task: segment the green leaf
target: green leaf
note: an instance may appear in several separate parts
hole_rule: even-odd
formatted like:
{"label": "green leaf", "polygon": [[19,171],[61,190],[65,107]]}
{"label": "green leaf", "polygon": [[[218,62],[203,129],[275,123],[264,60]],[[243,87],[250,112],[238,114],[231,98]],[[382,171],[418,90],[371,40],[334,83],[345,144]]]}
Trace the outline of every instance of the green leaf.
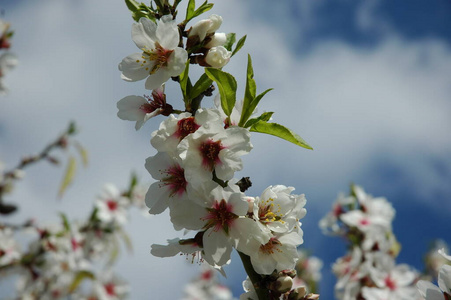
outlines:
{"label": "green leaf", "polygon": [[186,20],[191,20],[193,17],[195,9],[195,0],[189,0],[187,8],[186,16]]}
{"label": "green leaf", "polygon": [[74,121],[71,121],[67,130],[67,134],[69,135],[73,135],[77,133],[77,129],[76,124]]}
{"label": "green leaf", "polygon": [[131,253],[133,252],[133,247],[132,242],[128,234],[123,230],[119,229],[118,232],[120,236],[123,240],[128,252]]}
{"label": "green leaf", "polygon": [[232,51],[232,47],[236,40],[236,34],[234,33],[228,33],[226,36],[226,41],[224,45],[223,45],[228,51]]}
{"label": "green leaf", "polygon": [[155,3],[157,7],[160,11],[163,11],[164,9],[164,3],[160,0],[154,0]]}
{"label": "green leaf", "polygon": [[62,220],[65,231],[68,232],[70,231],[70,224],[67,217],[64,213],[60,213],[60,216]]}
{"label": "green leaf", "polygon": [[198,9],[194,10],[195,8],[195,2],[194,0],[190,0],[188,4],[186,18],[184,22],[182,23],[186,24],[192,19],[206,12],[212,8],[213,6],[213,4],[209,4],[207,0],[201,5]]}
{"label": "green leaf", "polygon": [[253,109],[251,109],[252,103],[254,100],[256,93],[256,84],[254,78],[253,80],[254,75],[251,56],[248,54],[247,74],[246,78],[246,82],[245,93],[244,97],[242,113],[240,119],[239,126],[243,126],[244,124],[249,118],[253,112]]}
{"label": "green leaf", "polygon": [[259,121],[251,126],[250,131],[263,133],[273,135],[286,140],[294,144],[307,149],[313,150],[313,148],[309,145],[299,136],[293,132],[289,129],[279,124],[275,123],[268,123],[263,121]]}
{"label": "green leaf", "polygon": [[131,198],[134,189],[138,183],[138,178],[135,172],[132,172],[131,177],[131,178],[128,190],[126,194],[126,197]]}
{"label": "green leaf", "polygon": [[75,159],[72,155],[69,159],[67,167],[61,184],[58,193],[58,197],[61,198],[67,188],[72,182],[76,172],[76,161]]}
{"label": "green leaf", "polygon": [[218,69],[212,68],[205,68],[205,73],[211,80],[216,82],[219,90],[221,101],[221,106],[224,112],[228,116],[230,116],[236,101],[236,97],[237,83],[234,77],[230,74]]}
{"label": "green leaf", "polygon": [[153,14],[146,5],[145,5],[141,3],[141,4],[134,0],[125,0],[125,2],[128,8],[132,13],[132,17],[136,22],[140,21],[138,20],[143,17],[148,18],[152,20],[156,20],[155,19],[152,14]]}
{"label": "green leaf", "polygon": [[204,73],[195,84],[194,86],[191,90],[189,97],[190,99],[194,99],[195,98],[210,87],[213,81]]}
{"label": "green leaf", "polygon": [[88,166],[88,153],[87,151],[80,143],[75,141],[74,144],[75,147],[78,151],[82,160],[83,166],[86,167]]}
{"label": "green leaf", "polygon": [[208,3],[208,0],[206,0],[194,13],[192,18],[194,18],[210,10],[210,9],[215,5],[213,4]]}
{"label": "green leaf", "polygon": [[273,112],[266,112],[256,118],[251,118],[253,119],[248,120],[244,126],[246,128],[247,128],[260,121],[268,122],[272,116],[273,114]]}
{"label": "green leaf", "polygon": [[251,56],[248,54],[247,76],[246,81],[246,85],[242,111],[239,123],[238,125],[242,127],[244,126],[250,117],[253,113],[258,104],[265,94],[273,89],[268,89],[262,93],[256,96],[256,84],[254,78],[253,80],[254,75]]}
{"label": "green leaf", "polygon": [[233,49],[232,56],[233,56],[243,47],[247,37],[247,35],[246,35],[242,37],[238,42],[234,50]]}
{"label": "green leaf", "polygon": [[126,5],[129,10],[133,13],[134,13],[140,10],[140,4],[134,0],[125,0]]}
{"label": "green leaf", "polygon": [[109,265],[113,264],[117,259],[119,255],[120,251],[120,249],[118,241],[116,236],[113,236],[113,239],[111,240],[112,244],[110,247],[111,248],[110,252],[110,256],[107,263]]}
{"label": "green leaf", "polygon": [[184,72],[180,74],[180,81],[179,81],[181,89],[184,98],[185,104],[188,100],[192,100],[189,97],[190,92],[192,87],[192,85],[189,78],[189,60],[187,60]]}
{"label": "green leaf", "polygon": [[95,280],[95,275],[92,273],[88,271],[78,271],[75,276],[69,288],[69,292],[72,293],[76,290],[83,280],[89,278],[87,279]]}

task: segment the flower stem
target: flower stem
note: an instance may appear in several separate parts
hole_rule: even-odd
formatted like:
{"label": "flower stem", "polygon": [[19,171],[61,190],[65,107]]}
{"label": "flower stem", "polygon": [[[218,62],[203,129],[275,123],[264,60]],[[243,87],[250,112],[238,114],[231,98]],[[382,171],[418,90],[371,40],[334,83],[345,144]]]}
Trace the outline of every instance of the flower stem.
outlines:
{"label": "flower stem", "polygon": [[252,283],[258,296],[258,300],[270,300],[269,292],[262,283],[262,276],[259,274],[254,270],[249,256],[239,251],[237,251],[242,261],[244,268]]}

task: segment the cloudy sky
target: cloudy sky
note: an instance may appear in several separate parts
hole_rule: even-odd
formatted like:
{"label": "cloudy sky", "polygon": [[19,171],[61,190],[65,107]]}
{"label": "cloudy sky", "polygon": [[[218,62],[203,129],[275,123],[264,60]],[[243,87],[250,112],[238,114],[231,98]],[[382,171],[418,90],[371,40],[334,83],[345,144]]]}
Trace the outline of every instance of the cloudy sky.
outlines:
{"label": "cloudy sky", "polygon": [[[305,150],[270,136],[253,135],[254,150],[244,159],[245,167],[239,175],[250,176],[254,184],[248,194],[259,195],[268,185],[281,184],[294,186],[297,193],[306,193],[308,214],[303,221],[305,247],[325,261],[321,293],[324,299],[331,299],[334,281],[329,265],[345,251],[338,239],[323,236],[317,226],[319,220],[329,209],[338,192],[348,192],[350,182],[362,185],[373,196],[386,196],[397,210],[394,231],[403,246],[399,261],[422,268],[422,256],[433,238],[443,238],[450,244],[449,217],[451,213],[451,99],[451,3],[445,0],[413,1],[288,0],[275,2],[270,0],[218,1],[211,12],[224,16],[222,31],[249,35],[245,47],[224,70],[238,77],[239,93],[243,93],[246,53],[252,54],[258,91],[274,88],[261,102],[260,111],[276,111],[272,119],[296,131],[314,147],[314,151]],[[65,128],[69,120],[75,120],[81,129],[78,138],[89,151],[91,161],[89,167],[78,172],[76,181],[60,202],[56,196],[62,170],[42,164],[32,168],[9,200],[20,204],[20,211],[12,221],[34,216],[46,223],[57,222],[56,212],[64,211],[74,219],[86,216],[104,183],[111,182],[125,188],[131,171],[136,171],[145,182],[151,180],[144,168],[144,160],[155,153],[149,144],[150,135],[162,119],[148,123],[137,133],[133,124],[116,118],[116,102],[124,96],[148,93],[141,83],[127,83],[121,80],[117,65],[123,58],[137,50],[130,38],[132,19],[122,1],[59,0],[1,2],[4,19],[11,22],[15,33],[12,49],[20,59],[20,65],[4,79],[10,90],[9,96],[0,98],[0,159],[13,167],[23,154],[36,152]],[[181,294],[181,288],[199,268],[186,263],[183,257],[160,259],[149,256],[150,245],[178,236],[165,215],[147,218],[134,211],[128,226],[134,245],[134,255],[123,255],[117,267],[132,285],[132,299],[178,299]],[[233,287],[238,297],[244,274],[235,257],[226,282]],[[168,94],[175,102],[181,97],[175,84],[168,86]]]}

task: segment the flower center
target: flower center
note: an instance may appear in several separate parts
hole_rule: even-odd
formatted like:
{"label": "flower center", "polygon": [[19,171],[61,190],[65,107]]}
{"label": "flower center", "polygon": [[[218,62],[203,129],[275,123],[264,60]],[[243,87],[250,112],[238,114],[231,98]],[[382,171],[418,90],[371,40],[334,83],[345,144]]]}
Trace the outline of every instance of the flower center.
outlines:
{"label": "flower center", "polygon": [[370,221],[368,219],[364,218],[365,219],[360,220],[360,225],[365,226],[370,224]]}
{"label": "flower center", "polygon": [[277,238],[273,237],[264,245],[261,245],[259,250],[265,254],[271,255],[269,254],[274,254],[274,251],[282,252],[282,250],[281,250],[277,247],[282,245],[282,244]]}
{"label": "flower center", "polygon": [[[269,223],[273,222],[280,221],[283,216],[284,215],[280,213],[281,209],[279,204],[277,204],[277,210],[274,209],[274,199],[272,198],[268,198],[270,199],[266,200],[259,205],[259,220],[264,223]],[[282,223],[284,223],[283,220]]]}
{"label": "flower center", "polygon": [[392,280],[390,276],[387,276],[385,279],[385,283],[388,288],[393,291],[394,290],[396,290],[397,286],[396,287],[396,282],[393,280]]}
{"label": "flower center", "polygon": [[199,149],[201,153],[202,159],[202,163],[205,168],[210,170],[212,171],[213,170],[215,165],[221,163],[221,162],[219,158],[219,153],[222,149],[226,148],[221,145],[221,141],[214,141],[209,139],[201,144]]}
{"label": "flower center", "polygon": [[[143,54],[142,58],[144,59],[142,66],[146,63],[146,58],[152,61],[155,63],[151,70],[149,72],[150,76],[156,72],[161,68],[163,67],[167,67],[170,58],[174,50],[169,50],[164,48],[157,42],[155,42],[155,49],[150,50],[146,49],[143,49]],[[148,70],[148,68],[145,69]]]}
{"label": "flower center", "polygon": [[142,111],[147,114],[148,113],[150,113],[156,110],[159,107],[155,107],[153,106],[149,103],[144,103],[146,104],[143,104],[138,108]]}
{"label": "flower center", "polygon": [[184,169],[179,166],[180,165],[176,165],[170,167],[163,172],[164,173],[168,176],[162,179],[161,180],[162,184],[168,186],[171,191],[170,196],[172,196],[175,194],[179,195],[179,196],[186,192],[187,181],[186,180],[184,176]]}
{"label": "flower center", "polygon": [[208,213],[206,217],[202,218],[202,220],[206,220],[207,222],[203,229],[207,229],[213,227],[215,232],[223,229],[227,234],[229,229],[233,222],[238,216],[232,212],[232,206],[223,199],[220,201],[215,201],[215,202],[212,208],[207,208]]}
{"label": "flower center", "polygon": [[82,246],[82,243],[77,241],[75,238],[72,238],[71,241],[71,243],[73,251],[75,251]]}
{"label": "flower center", "polygon": [[106,203],[109,210],[111,211],[115,211],[117,209],[118,205],[116,201],[112,200],[108,200]]}
{"label": "flower center", "polygon": [[116,295],[115,292],[115,285],[112,283],[108,283],[104,285],[105,290],[108,295],[110,296],[114,296]]}
{"label": "flower center", "polygon": [[177,132],[176,130],[175,135],[180,141],[188,135],[195,132],[200,126],[195,121],[194,117],[190,117],[179,120],[177,123]]}

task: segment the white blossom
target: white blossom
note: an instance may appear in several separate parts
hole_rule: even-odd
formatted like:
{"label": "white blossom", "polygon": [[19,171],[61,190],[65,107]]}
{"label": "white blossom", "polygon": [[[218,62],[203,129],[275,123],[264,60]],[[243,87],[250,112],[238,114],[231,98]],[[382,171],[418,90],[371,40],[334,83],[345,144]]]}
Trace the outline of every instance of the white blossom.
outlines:
{"label": "white blossom", "polygon": [[156,24],[146,18],[141,18],[138,23],[133,24],[132,29],[132,38],[138,48],[142,50],[142,53],[135,53],[125,57],[119,65],[119,69],[122,73],[121,78],[127,81],[138,81],[147,78],[145,85],[146,89],[152,90],[157,88],[167,81],[170,77],[177,76],[183,72],[188,58],[187,52],[182,48],[178,47],[180,37],[178,28],[175,22],[169,14],[161,18]]}
{"label": "white blossom", "polygon": [[216,46],[211,48],[210,48],[205,58],[205,62],[211,67],[216,68],[221,68],[225,66],[230,60],[232,52],[228,51],[225,47],[221,46]]}
{"label": "white blossom", "polygon": [[118,110],[117,116],[123,120],[136,121],[135,129],[139,130],[145,122],[146,122],[151,118],[161,114],[165,114],[165,112],[168,114],[172,112],[172,106],[166,104],[166,96],[164,93],[164,85],[152,91],[152,98],[148,97],[146,98],[139,96],[133,96],[133,95],[125,97],[118,101],[117,106]]}
{"label": "white blossom", "polygon": [[98,209],[97,213],[97,217],[102,221],[107,223],[110,222],[116,222],[119,224],[124,224],[127,219],[127,210],[128,200],[120,194],[120,191],[112,184],[106,184],[103,189],[102,193],[98,198],[96,202],[96,206]]}

